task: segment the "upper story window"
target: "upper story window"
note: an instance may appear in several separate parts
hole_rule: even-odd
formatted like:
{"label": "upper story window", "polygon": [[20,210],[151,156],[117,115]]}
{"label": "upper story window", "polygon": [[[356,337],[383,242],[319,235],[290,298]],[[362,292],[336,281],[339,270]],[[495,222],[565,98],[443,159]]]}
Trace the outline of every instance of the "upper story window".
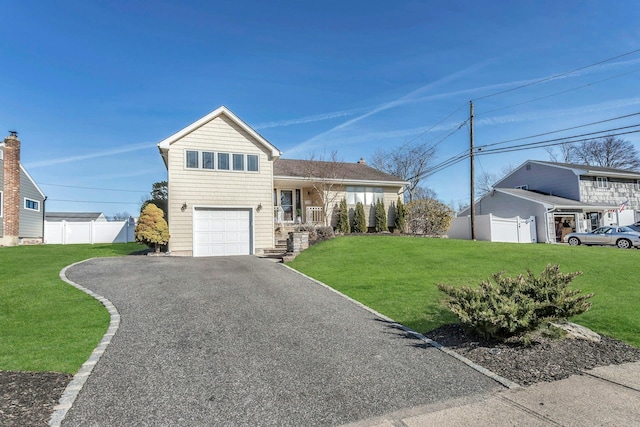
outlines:
{"label": "upper story window", "polygon": [[188,151],[190,150],[186,151],[186,168],[198,168],[199,163],[198,159],[199,155],[199,151]]}
{"label": "upper story window", "polygon": [[528,190],[528,185],[519,185],[521,186],[517,186],[514,188],[519,189]]}
{"label": "upper story window", "polygon": [[205,169],[214,169],[214,153],[212,152],[202,152],[202,168]]}
{"label": "upper story window", "polygon": [[243,171],[244,169],[244,155],[240,154],[233,154],[233,170],[236,171]]}
{"label": "upper story window", "polygon": [[596,177],[596,187],[599,188],[608,188],[608,181],[607,177]]}
{"label": "upper story window", "polygon": [[368,205],[375,204],[379,199],[382,200],[383,198],[383,189],[380,187],[357,187],[347,186],[346,190],[347,198],[347,204],[354,205],[359,202],[364,205]]}
{"label": "upper story window", "polygon": [[218,153],[218,169],[221,170],[229,170],[229,153]]}
{"label": "upper story window", "polygon": [[256,172],[259,170],[258,165],[258,159],[259,161],[258,155],[247,155],[247,170],[252,172]]}
{"label": "upper story window", "polygon": [[24,201],[24,208],[28,210],[39,211],[40,209],[40,203],[37,201],[31,199],[25,198]]}
{"label": "upper story window", "polygon": [[640,191],[640,179],[638,180],[636,180],[635,185],[635,189],[639,191]]}
{"label": "upper story window", "polygon": [[227,171],[231,170],[236,171],[259,172],[259,155],[251,154],[229,153],[204,151],[190,150],[185,150],[185,168],[190,169],[218,170],[223,171]]}

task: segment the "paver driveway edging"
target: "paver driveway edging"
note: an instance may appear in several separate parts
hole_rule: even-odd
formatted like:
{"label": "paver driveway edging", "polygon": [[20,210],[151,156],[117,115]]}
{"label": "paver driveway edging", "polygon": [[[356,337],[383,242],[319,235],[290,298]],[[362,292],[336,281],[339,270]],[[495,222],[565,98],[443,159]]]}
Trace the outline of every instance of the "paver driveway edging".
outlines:
{"label": "paver driveway edging", "polygon": [[87,360],[73,377],[72,381],[68,384],[61,396],[59,404],[54,407],[54,411],[49,421],[49,426],[54,427],[60,427],[68,411],[71,407],[92,371],[94,367],[104,353],[120,325],[120,315],[114,305],[106,298],[72,281],[66,277],[66,271],[70,268],[84,262],[95,259],[91,258],[70,265],[62,269],[59,276],[62,280],[99,301],[103,304],[108,311],[110,318],[109,326],[98,345],[93,351]]}
{"label": "paver driveway edging", "polygon": [[473,369],[494,380],[507,388],[512,389],[519,388],[520,385],[501,376],[479,365],[459,354],[453,350],[440,344],[437,342],[426,337],[418,332],[411,329],[382,314],[322,282],[300,272],[284,264],[282,266],[318,284],[339,295],[364,309],[392,324],[396,327],[431,346],[436,348],[464,363]]}

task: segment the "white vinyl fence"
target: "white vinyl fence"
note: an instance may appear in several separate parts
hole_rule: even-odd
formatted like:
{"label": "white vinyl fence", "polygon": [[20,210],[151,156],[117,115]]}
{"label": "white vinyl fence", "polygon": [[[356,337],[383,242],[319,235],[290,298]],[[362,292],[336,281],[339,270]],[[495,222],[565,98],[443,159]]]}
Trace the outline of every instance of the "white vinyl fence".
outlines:
{"label": "white vinyl fence", "polygon": [[125,221],[116,221],[108,222],[104,221],[78,222],[56,221],[45,221],[44,232],[44,238],[45,244],[71,244],[120,243],[135,242],[134,234],[135,222],[132,218]]}
{"label": "white vinyl fence", "polygon": [[[537,243],[537,238],[535,217],[523,218],[519,217],[507,218],[501,218],[491,214],[487,215],[479,215],[475,217],[475,234],[477,240],[500,242],[529,243]],[[470,216],[455,217],[448,232],[448,238],[469,240],[471,237],[471,231]]]}

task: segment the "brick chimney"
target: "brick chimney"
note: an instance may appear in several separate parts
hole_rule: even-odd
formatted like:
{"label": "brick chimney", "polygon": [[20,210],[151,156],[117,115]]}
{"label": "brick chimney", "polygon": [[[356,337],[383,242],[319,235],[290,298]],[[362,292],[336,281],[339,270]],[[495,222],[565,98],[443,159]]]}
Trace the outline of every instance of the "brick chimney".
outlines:
{"label": "brick chimney", "polygon": [[3,233],[2,244],[6,246],[14,246],[18,244],[19,240],[20,193],[20,141],[17,136],[17,132],[11,131],[9,136],[4,139],[4,176],[3,199]]}

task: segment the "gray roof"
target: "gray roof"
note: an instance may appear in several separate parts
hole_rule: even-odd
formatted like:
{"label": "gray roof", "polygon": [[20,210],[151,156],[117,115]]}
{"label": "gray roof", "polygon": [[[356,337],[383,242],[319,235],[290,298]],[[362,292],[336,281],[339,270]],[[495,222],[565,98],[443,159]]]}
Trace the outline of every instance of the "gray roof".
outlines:
{"label": "gray roof", "polygon": [[337,180],[356,181],[385,181],[403,186],[404,182],[401,178],[386,173],[362,163],[330,162],[323,161],[283,159],[274,160],[274,177],[313,178],[322,178],[322,170],[331,170],[331,177]]}
{"label": "gray roof", "polygon": [[60,221],[81,222],[85,221],[87,222],[97,220],[102,214],[102,212],[45,212],[45,221]]}
{"label": "gray roof", "polygon": [[578,201],[557,196],[543,194],[538,192],[528,190],[511,188],[495,188],[494,191],[495,191],[532,201],[541,203],[548,206],[556,208],[576,208],[583,209],[587,208],[600,209],[610,209],[617,208],[618,205],[585,203]]}
{"label": "gray roof", "polygon": [[585,174],[590,174],[597,173],[605,175],[609,174],[616,175],[632,175],[636,176],[640,178],[640,172],[632,170],[623,169],[606,167],[594,166],[582,164],[562,163],[546,161],[537,161],[530,161],[533,162],[554,166],[572,169],[585,171]]}

